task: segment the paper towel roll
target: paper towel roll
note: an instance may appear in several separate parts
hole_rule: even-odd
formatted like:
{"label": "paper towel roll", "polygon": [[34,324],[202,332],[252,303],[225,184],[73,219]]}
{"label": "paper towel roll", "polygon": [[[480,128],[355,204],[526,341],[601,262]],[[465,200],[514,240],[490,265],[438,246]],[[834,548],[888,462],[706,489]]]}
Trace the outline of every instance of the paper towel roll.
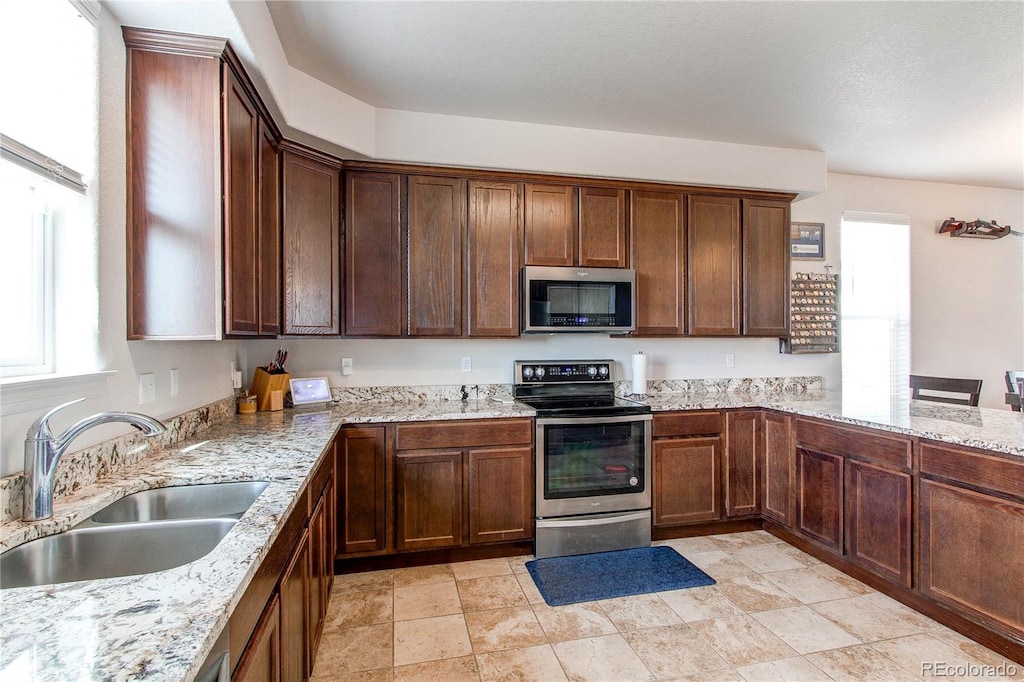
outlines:
{"label": "paper towel roll", "polygon": [[635,395],[646,395],[647,389],[647,371],[648,367],[647,356],[641,351],[632,356],[632,393]]}

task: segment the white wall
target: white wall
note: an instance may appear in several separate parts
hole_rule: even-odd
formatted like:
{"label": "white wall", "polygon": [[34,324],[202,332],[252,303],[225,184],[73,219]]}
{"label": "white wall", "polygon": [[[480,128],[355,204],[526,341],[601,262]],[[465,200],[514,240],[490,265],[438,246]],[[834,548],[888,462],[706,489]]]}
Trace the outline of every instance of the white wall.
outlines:
{"label": "white wall", "polygon": [[[52,423],[55,433],[82,417],[105,410],[140,411],[160,418],[171,417],[231,395],[230,361],[245,362],[245,344],[238,342],[126,342],[126,284],[125,51],[119,24],[104,10],[98,24],[99,63],[98,74],[99,134],[97,176],[90,191],[98,227],[99,315],[98,327],[82,329],[83,338],[98,333],[98,356],[94,370],[114,370],[114,375],[42,389],[37,386],[30,389],[4,386],[0,419],[0,477],[22,470],[24,437],[33,420],[48,408],[87,394],[88,400],[61,413]],[[107,425],[87,432],[75,440],[72,451],[131,430],[123,425]],[[139,403],[138,374],[150,372],[156,373],[157,401],[143,405]],[[179,369],[180,395],[169,395],[171,368]]]}
{"label": "white wall", "polygon": [[[842,210],[910,215],[911,223],[911,372],[916,374],[983,379],[982,406],[1004,408],[1004,371],[1024,368],[1024,302],[1022,298],[1024,238],[1012,235],[996,240],[954,238],[936,233],[943,220],[951,216],[961,219],[994,219],[1001,225],[1009,224],[1019,231],[1024,221],[1024,191],[924,182],[906,181],[829,173],[827,192],[793,204],[792,217],[794,221],[825,222],[826,261],[840,269],[839,228]],[[800,260],[800,266],[811,265],[821,271],[823,264]]]}

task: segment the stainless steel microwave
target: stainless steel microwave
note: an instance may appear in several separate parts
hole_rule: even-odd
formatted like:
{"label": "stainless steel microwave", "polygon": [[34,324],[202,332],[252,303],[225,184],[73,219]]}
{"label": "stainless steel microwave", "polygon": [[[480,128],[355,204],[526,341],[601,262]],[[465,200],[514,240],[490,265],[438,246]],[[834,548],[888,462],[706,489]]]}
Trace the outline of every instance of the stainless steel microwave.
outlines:
{"label": "stainless steel microwave", "polygon": [[583,332],[626,333],[635,330],[635,270],[622,268],[592,268],[527,266],[522,269],[522,332],[527,333]]}

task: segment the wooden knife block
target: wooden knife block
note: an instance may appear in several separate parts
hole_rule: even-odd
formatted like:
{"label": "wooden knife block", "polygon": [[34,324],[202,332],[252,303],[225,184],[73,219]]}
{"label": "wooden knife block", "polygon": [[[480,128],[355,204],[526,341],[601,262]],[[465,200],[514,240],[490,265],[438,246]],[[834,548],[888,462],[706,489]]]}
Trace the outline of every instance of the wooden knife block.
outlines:
{"label": "wooden knife block", "polygon": [[255,393],[258,411],[267,411],[272,409],[271,402],[271,392],[276,391],[281,391],[282,398],[289,390],[290,373],[271,374],[261,367],[257,367],[254,372],[251,388],[251,392]]}

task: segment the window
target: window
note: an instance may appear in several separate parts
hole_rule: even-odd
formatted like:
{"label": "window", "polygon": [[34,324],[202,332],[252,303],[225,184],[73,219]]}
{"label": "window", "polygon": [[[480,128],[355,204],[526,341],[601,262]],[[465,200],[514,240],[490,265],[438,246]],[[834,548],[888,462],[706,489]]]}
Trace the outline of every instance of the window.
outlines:
{"label": "window", "polygon": [[844,409],[866,412],[887,404],[891,411],[909,399],[910,340],[909,311],[910,296],[909,255],[909,217],[851,212],[843,212],[841,227],[841,285],[842,373]]}
{"label": "window", "polygon": [[95,164],[97,135],[95,6],[80,0],[39,0],[4,6],[5,38],[0,43],[0,62],[19,65],[5,70],[0,109],[0,283],[5,293],[0,308],[5,323],[0,334],[0,377],[91,371],[95,369],[95,322],[98,300],[95,249],[95,221],[81,170],[89,176]]}

